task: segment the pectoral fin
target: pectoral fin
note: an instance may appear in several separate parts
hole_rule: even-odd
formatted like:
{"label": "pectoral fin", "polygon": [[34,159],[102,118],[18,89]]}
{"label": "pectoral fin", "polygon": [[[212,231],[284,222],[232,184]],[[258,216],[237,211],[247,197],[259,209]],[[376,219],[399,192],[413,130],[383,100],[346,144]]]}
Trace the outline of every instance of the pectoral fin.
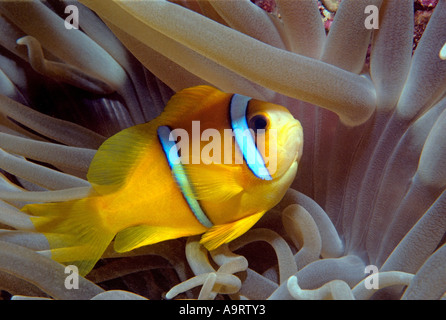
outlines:
{"label": "pectoral fin", "polygon": [[239,180],[241,175],[241,167],[231,167],[219,164],[213,164],[211,165],[185,165],[185,171],[192,185],[193,193],[191,196],[198,200],[205,200],[217,202],[223,202],[235,196],[244,190]]}
{"label": "pectoral fin", "polygon": [[200,243],[205,246],[209,250],[213,250],[217,248],[221,245],[229,242],[240,236],[249,230],[263,215],[266,212],[264,211],[251,215],[247,217],[227,224],[219,225],[214,226],[207,231],[201,238]]}

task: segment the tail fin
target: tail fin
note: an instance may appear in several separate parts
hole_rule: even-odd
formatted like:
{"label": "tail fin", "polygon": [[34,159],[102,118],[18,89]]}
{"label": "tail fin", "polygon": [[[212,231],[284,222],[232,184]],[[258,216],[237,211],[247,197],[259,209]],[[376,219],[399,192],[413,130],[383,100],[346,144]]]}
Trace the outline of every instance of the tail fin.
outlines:
{"label": "tail fin", "polygon": [[21,210],[34,216],[31,219],[37,231],[43,233],[48,240],[50,246],[52,259],[67,265],[75,265],[79,268],[79,273],[83,276],[89,273],[101,256],[114,237],[115,234],[104,228],[94,206],[94,198],[87,198],[83,199],[58,203],[36,204],[25,205]]}

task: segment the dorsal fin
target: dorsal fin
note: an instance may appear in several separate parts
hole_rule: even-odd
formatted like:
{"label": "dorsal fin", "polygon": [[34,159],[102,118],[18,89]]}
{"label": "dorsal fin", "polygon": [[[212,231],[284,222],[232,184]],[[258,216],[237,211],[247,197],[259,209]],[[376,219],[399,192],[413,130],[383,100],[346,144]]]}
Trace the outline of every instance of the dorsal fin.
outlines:
{"label": "dorsal fin", "polygon": [[151,145],[155,142],[154,127],[150,122],[125,129],[105,141],[98,150],[88,170],[87,179],[98,193],[103,194],[113,192],[122,187],[134,168],[136,167],[140,158],[144,153],[149,152]]}
{"label": "dorsal fin", "polygon": [[223,92],[213,87],[205,85],[201,85],[181,90],[175,94],[169,101],[160,117],[165,120],[163,124],[171,124],[176,119],[183,117],[188,114],[195,111],[201,110],[217,100],[229,94]]}
{"label": "dorsal fin", "polygon": [[[160,125],[175,125],[175,122],[183,120],[184,116],[198,110],[204,108],[227,94],[213,87],[203,85],[190,88],[184,89],[177,93],[170,99],[163,112],[160,116],[148,123],[134,126],[123,130],[106,140],[101,146],[95,156],[90,166],[87,176],[88,180],[93,186],[96,191],[101,194],[113,192],[121,188],[138,164],[141,156],[150,152],[151,145],[158,142],[156,130]],[[155,161],[160,159],[150,159]]]}

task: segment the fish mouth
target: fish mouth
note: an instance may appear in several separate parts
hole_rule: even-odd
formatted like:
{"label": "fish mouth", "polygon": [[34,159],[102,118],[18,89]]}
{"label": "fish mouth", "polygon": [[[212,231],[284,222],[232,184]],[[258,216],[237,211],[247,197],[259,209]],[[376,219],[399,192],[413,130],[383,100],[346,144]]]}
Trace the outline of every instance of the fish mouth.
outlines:
{"label": "fish mouth", "polygon": [[298,163],[300,159],[302,154],[303,144],[303,135],[302,128],[300,122],[294,119],[294,121],[291,121],[283,126],[280,130],[279,135],[286,138],[279,142],[277,151],[281,154],[277,159],[277,169],[275,174],[275,178],[279,177],[289,170],[294,163]]}
{"label": "fish mouth", "polygon": [[284,144],[283,143],[283,148],[287,149],[296,144],[296,147],[289,151],[294,153],[294,158],[292,162],[299,162],[302,155],[303,147],[303,134],[302,127],[299,121],[295,120],[283,127],[284,132],[287,134],[287,138]]}

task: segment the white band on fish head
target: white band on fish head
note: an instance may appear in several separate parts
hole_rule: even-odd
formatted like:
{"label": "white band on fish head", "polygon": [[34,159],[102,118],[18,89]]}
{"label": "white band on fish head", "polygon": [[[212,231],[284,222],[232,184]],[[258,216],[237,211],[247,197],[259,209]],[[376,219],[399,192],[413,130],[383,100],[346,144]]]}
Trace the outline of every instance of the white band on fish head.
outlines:
{"label": "white band on fish head", "polygon": [[230,106],[230,120],[235,139],[248,167],[253,174],[257,177],[264,180],[272,180],[272,178],[267,168],[266,168],[264,160],[257,148],[255,141],[249,130],[247,119],[247,111],[249,102],[252,98],[234,93],[231,99]]}

